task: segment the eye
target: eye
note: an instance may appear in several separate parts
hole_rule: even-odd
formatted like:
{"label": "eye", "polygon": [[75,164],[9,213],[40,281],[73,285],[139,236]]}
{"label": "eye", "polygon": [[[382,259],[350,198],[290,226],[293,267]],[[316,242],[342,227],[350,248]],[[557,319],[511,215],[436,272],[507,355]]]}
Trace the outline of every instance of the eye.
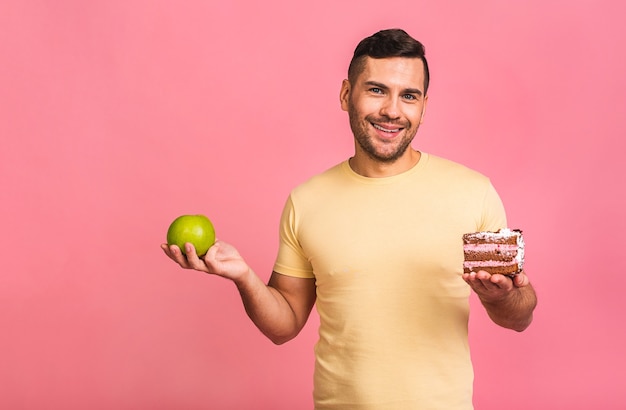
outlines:
{"label": "eye", "polygon": [[381,94],[383,92],[382,89],[376,87],[372,87],[371,89],[370,87],[370,92],[377,94]]}
{"label": "eye", "polygon": [[413,101],[411,100],[417,100],[417,97],[415,95],[411,94],[406,94],[402,97],[405,99]]}

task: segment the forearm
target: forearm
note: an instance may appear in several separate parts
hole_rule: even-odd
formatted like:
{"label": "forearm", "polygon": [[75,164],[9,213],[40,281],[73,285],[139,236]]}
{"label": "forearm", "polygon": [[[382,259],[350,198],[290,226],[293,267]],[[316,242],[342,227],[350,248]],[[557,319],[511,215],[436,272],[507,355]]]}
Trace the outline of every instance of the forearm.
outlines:
{"label": "forearm", "polygon": [[526,329],[531,323],[533,319],[533,312],[537,303],[536,295],[532,285],[528,285],[516,288],[504,298],[496,300],[485,300],[481,299],[482,303],[493,322],[503,327],[520,332]]}
{"label": "forearm", "polygon": [[281,344],[290,340],[298,334],[301,327],[294,312],[285,298],[279,291],[266,284],[250,269],[249,273],[235,282],[243,303],[246,313],[259,330],[275,344]]}

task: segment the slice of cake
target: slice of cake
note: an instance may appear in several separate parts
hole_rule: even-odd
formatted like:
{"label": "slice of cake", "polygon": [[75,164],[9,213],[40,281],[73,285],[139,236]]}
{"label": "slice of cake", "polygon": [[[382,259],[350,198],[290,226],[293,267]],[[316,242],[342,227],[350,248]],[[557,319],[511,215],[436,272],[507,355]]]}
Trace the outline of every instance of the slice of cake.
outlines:
{"label": "slice of cake", "polygon": [[502,229],[497,232],[480,232],[470,233],[463,235],[464,260],[464,272],[467,273],[474,271],[484,270],[492,274],[497,274],[512,275],[521,272],[523,268],[524,258],[524,242],[521,230]]}

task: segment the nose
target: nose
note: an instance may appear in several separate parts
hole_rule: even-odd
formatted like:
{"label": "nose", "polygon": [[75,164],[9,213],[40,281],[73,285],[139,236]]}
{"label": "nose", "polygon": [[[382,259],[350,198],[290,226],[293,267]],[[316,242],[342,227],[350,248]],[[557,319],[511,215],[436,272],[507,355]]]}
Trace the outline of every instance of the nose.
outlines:
{"label": "nose", "polygon": [[400,118],[399,102],[398,99],[391,96],[387,97],[381,106],[380,113],[381,115],[390,119],[396,119]]}

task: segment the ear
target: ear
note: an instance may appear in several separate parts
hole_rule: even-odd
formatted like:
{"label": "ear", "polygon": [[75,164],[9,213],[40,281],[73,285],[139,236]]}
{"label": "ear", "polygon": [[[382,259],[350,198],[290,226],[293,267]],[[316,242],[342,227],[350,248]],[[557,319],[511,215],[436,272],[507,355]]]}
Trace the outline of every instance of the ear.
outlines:
{"label": "ear", "polygon": [[426,109],[428,101],[428,95],[426,95],[424,99],[424,105],[423,103],[422,111],[420,119],[420,124],[422,124],[424,119]]}
{"label": "ear", "polygon": [[348,79],[344,79],[342,82],[340,93],[339,98],[340,96],[340,101],[342,110],[347,111],[348,111],[349,103],[349,97],[351,88]]}

